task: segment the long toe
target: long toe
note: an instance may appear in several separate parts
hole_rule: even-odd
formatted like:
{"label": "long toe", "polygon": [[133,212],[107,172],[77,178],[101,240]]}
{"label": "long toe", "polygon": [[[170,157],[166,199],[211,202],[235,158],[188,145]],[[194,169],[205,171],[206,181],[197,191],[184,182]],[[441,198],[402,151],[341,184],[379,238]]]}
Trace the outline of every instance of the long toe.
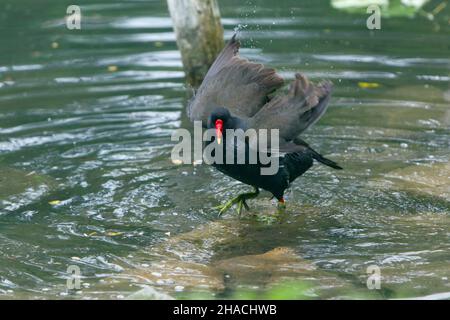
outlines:
{"label": "long toe", "polygon": [[246,210],[249,211],[250,209],[247,203],[246,204],[246,200],[243,200],[242,202]]}
{"label": "long toe", "polygon": [[243,206],[247,211],[251,210],[246,202],[247,199],[251,199],[256,197],[259,193],[259,189],[255,188],[255,192],[251,193],[246,193],[239,195],[225,203],[225,204],[214,207],[212,208],[219,211],[218,215],[219,217],[224,213],[230,209],[233,205],[237,204],[237,209],[239,216],[240,216]]}
{"label": "long toe", "polygon": [[218,215],[219,217],[223,214],[230,209],[233,204],[233,203],[228,202],[226,203],[225,204],[214,207],[213,208],[213,209],[218,210],[219,210]]}
{"label": "long toe", "polygon": [[222,213],[223,214],[227,211],[228,211],[229,208],[227,207],[223,207],[218,213],[219,218],[221,215],[222,217]]}
{"label": "long toe", "polygon": [[221,215],[227,211],[235,204],[240,202],[241,200],[240,196],[238,196],[228,201],[224,204],[214,207],[212,208],[218,210],[219,210],[218,216],[220,217]]}
{"label": "long toe", "polygon": [[243,204],[245,200],[241,200],[238,204],[237,207],[237,211],[239,218],[241,217],[242,209]]}

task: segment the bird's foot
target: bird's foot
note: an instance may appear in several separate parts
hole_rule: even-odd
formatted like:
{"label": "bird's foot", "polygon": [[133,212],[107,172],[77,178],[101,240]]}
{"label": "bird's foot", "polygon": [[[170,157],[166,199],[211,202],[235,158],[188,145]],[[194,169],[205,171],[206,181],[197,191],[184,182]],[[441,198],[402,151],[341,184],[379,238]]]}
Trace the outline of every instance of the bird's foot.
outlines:
{"label": "bird's foot", "polygon": [[246,202],[246,200],[254,198],[259,194],[259,189],[257,188],[256,187],[254,192],[241,194],[225,203],[225,204],[214,207],[214,209],[218,209],[219,211],[218,216],[220,216],[227,211],[234,205],[237,204],[237,208],[238,214],[240,217],[242,210],[242,208],[244,208],[248,211],[249,210],[249,206]]}
{"label": "bird's foot", "polygon": [[277,206],[277,210],[275,213],[267,214],[260,214],[257,216],[257,220],[264,223],[268,225],[271,225],[275,223],[281,223],[284,219],[286,217],[285,212],[286,214],[286,205],[283,198],[282,200],[279,200]]}
{"label": "bird's foot", "polygon": [[[238,196],[228,201],[224,204],[214,207],[212,208],[218,210],[219,210],[218,216],[220,216],[231,208],[233,205],[238,204],[238,210],[242,210],[242,205],[244,204],[245,200],[242,200],[240,196]],[[248,206],[245,202],[245,206],[248,207]]]}
{"label": "bird's foot", "polygon": [[284,198],[281,198],[281,200],[278,200],[277,210],[278,212],[282,212],[286,211],[286,201],[285,203]]}
{"label": "bird's foot", "polygon": [[278,201],[277,208],[277,212],[278,214],[282,214],[285,213],[286,209],[286,204],[284,198],[280,198],[282,199]]}

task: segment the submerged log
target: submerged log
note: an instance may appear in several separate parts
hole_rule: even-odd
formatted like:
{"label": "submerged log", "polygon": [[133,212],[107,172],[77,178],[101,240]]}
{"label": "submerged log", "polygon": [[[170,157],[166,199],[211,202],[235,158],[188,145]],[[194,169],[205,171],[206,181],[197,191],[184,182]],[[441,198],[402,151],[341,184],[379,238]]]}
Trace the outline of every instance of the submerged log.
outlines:
{"label": "submerged log", "polygon": [[172,18],[178,46],[182,56],[182,60],[186,76],[187,82],[195,87],[199,85],[203,79],[207,71],[222,48],[224,44],[223,35],[223,28],[220,19],[220,14],[217,0],[167,0],[170,13]]}

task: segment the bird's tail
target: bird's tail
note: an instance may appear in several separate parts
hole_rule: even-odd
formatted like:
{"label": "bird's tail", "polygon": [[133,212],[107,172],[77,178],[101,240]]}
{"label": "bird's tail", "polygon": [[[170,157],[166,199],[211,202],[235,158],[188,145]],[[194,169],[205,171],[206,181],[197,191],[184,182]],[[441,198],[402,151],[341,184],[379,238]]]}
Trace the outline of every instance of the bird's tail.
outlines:
{"label": "bird's tail", "polygon": [[298,177],[305,173],[313,164],[313,159],[332,168],[340,170],[344,169],[335,162],[324,157],[310,147],[306,145],[307,150],[300,152],[289,153],[284,156],[284,163],[287,168],[289,175],[289,182],[293,181]]}
{"label": "bird's tail", "polygon": [[299,137],[297,137],[294,141],[294,145],[298,146],[303,148],[303,152],[310,155],[312,158],[321,163],[335,169],[342,170],[343,168],[341,167],[335,162],[331,160],[324,157],[316,151],[310,147],[308,143],[307,143]]}
{"label": "bird's tail", "polygon": [[341,167],[335,162],[331,160],[324,157],[320,154],[311,148],[309,148],[310,153],[311,152],[313,159],[314,159],[319,162],[330,167],[338,170],[342,170],[343,168]]}

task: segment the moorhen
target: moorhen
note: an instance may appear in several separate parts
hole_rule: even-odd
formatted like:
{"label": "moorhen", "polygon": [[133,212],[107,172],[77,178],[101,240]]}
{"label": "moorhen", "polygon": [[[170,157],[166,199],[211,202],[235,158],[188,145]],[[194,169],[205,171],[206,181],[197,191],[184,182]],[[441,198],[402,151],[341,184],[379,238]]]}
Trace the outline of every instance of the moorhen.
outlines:
{"label": "moorhen", "polygon": [[[296,74],[296,78],[291,85],[287,95],[279,95],[272,97],[273,92],[283,86],[284,81],[275,70],[239,57],[240,44],[235,34],[218,56],[207,73],[200,87],[187,107],[187,114],[191,121],[201,121],[204,128],[216,129],[215,143],[222,143],[225,152],[236,152],[236,142],[226,138],[226,129],[279,129],[279,138],[277,154],[279,164],[278,171],[273,175],[262,175],[260,168],[266,166],[259,161],[253,163],[213,164],[218,170],[231,177],[254,187],[254,192],[242,194],[220,206],[219,216],[233,205],[237,203],[239,215],[244,207],[249,210],[246,200],[256,197],[259,193],[259,188],[270,191],[279,203],[279,208],[285,208],[284,192],[295,179],[307,171],[313,165],[313,159],[335,169],[342,169],[339,165],[316,152],[298,136],[318,120],[326,111],[332,90],[332,82],[324,81],[316,85],[312,84],[304,75]],[[245,141],[245,153],[249,153],[249,142]]]}

